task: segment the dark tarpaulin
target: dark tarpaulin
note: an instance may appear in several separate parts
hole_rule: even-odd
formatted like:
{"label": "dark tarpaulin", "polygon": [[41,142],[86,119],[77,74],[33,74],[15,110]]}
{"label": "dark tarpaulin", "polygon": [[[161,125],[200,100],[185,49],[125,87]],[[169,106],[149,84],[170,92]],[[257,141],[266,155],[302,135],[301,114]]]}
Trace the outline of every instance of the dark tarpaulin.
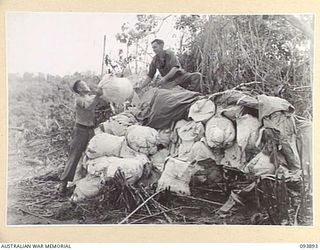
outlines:
{"label": "dark tarpaulin", "polygon": [[219,93],[214,94],[209,97],[216,105],[219,105],[225,108],[231,105],[238,105],[245,106],[245,107],[258,109],[258,100],[254,97],[247,93],[241,91],[235,90],[226,90],[226,91]]}
{"label": "dark tarpaulin", "polygon": [[152,96],[147,98],[147,103],[143,101],[141,107],[142,109],[137,118],[141,121],[143,125],[151,127],[157,129],[162,129],[166,128],[170,126],[172,121],[177,121],[183,119],[185,116],[187,111],[193,103],[201,97],[199,93],[186,90],[180,88],[178,89],[152,89],[151,94]]}

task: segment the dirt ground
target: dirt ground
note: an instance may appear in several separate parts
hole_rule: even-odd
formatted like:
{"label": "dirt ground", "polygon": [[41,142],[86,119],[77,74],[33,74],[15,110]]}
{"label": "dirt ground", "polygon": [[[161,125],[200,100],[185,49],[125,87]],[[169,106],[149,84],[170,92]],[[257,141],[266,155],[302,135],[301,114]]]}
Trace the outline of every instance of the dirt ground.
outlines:
{"label": "dirt ground", "polygon": [[[125,218],[130,212],[124,207],[115,207],[111,204],[106,203],[103,195],[90,200],[75,204],[69,201],[70,191],[67,197],[61,197],[57,191],[61,169],[54,169],[41,175],[44,169],[36,171],[33,166],[33,170],[38,174],[26,169],[31,168],[30,166],[23,171],[19,171],[19,178],[14,178],[11,176],[18,176],[12,172],[9,178],[7,208],[7,225],[14,225],[61,224],[117,224]],[[258,210],[254,204],[246,204],[246,206],[237,206],[228,213],[221,214],[216,212],[228,198],[228,196],[216,188],[210,187],[202,187],[196,186],[191,189],[193,198],[177,196],[173,194],[159,195],[155,197],[154,204],[148,203],[149,208],[144,206],[124,223],[144,224],[194,224],[201,225],[206,224],[213,225],[217,224],[232,225],[244,225],[261,224],[268,225],[270,222],[265,213]],[[310,216],[305,216],[301,225],[312,225],[311,206],[309,206],[309,211],[304,211]],[[162,213],[155,204],[162,204],[168,212]]]}
{"label": "dirt ground", "polygon": [[[14,225],[60,224],[117,224],[130,213],[123,208],[113,208],[99,201],[99,197],[79,204],[74,204],[69,201],[68,197],[60,197],[57,191],[59,183],[60,168],[48,170],[40,166],[19,166],[19,161],[13,161],[13,157],[11,157],[8,179],[7,216],[7,225]],[[163,201],[169,208],[179,208],[167,213],[167,216],[159,215],[136,223],[157,224],[169,223],[176,224],[247,224],[252,214],[248,209],[243,209],[232,216],[229,215],[219,216],[215,214],[220,205],[208,204],[205,202],[201,202],[183,197],[176,197],[172,196]],[[205,199],[212,200],[222,203],[228,198],[218,193],[209,192],[201,196]],[[130,219],[131,222],[142,218],[148,216],[148,212],[144,207]],[[150,207],[153,213],[157,213],[156,209]],[[200,190],[193,189],[194,193]]]}

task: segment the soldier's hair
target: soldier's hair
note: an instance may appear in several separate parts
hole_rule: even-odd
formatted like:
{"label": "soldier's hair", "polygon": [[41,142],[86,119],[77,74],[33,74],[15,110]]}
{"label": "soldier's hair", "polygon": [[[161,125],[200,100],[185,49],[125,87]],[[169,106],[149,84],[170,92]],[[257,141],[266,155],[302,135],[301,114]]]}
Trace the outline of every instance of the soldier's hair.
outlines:
{"label": "soldier's hair", "polygon": [[164,45],[164,41],[160,39],[154,39],[151,43],[151,44],[156,43],[160,45]]}
{"label": "soldier's hair", "polygon": [[76,80],[73,85],[73,91],[78,94],[79,94],[79,92],[78,88],[79,84],[81,81],[82,80]]}

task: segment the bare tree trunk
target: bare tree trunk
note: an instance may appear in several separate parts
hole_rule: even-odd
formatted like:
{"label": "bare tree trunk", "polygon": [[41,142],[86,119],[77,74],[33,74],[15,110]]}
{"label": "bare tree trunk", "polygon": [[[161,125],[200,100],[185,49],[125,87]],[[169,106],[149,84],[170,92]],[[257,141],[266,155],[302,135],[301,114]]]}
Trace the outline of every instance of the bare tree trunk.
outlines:
{"label": "bare tree trunk", "polygon": [[104,73],[105,58],[105,54],[106,40],[106,35],[104,35],[103,50],[102,64],[101,73],[101,79]]}

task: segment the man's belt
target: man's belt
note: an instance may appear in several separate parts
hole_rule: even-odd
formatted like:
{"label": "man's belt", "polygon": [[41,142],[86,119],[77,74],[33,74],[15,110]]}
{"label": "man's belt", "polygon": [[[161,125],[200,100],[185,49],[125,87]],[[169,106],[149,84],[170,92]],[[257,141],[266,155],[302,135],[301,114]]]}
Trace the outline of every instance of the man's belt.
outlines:
{"label": "man's belt", "polygon": [[90,129],[94,129],[94,126],[88,126],[77,123],[76,122],[75,126],[81,128]]}

